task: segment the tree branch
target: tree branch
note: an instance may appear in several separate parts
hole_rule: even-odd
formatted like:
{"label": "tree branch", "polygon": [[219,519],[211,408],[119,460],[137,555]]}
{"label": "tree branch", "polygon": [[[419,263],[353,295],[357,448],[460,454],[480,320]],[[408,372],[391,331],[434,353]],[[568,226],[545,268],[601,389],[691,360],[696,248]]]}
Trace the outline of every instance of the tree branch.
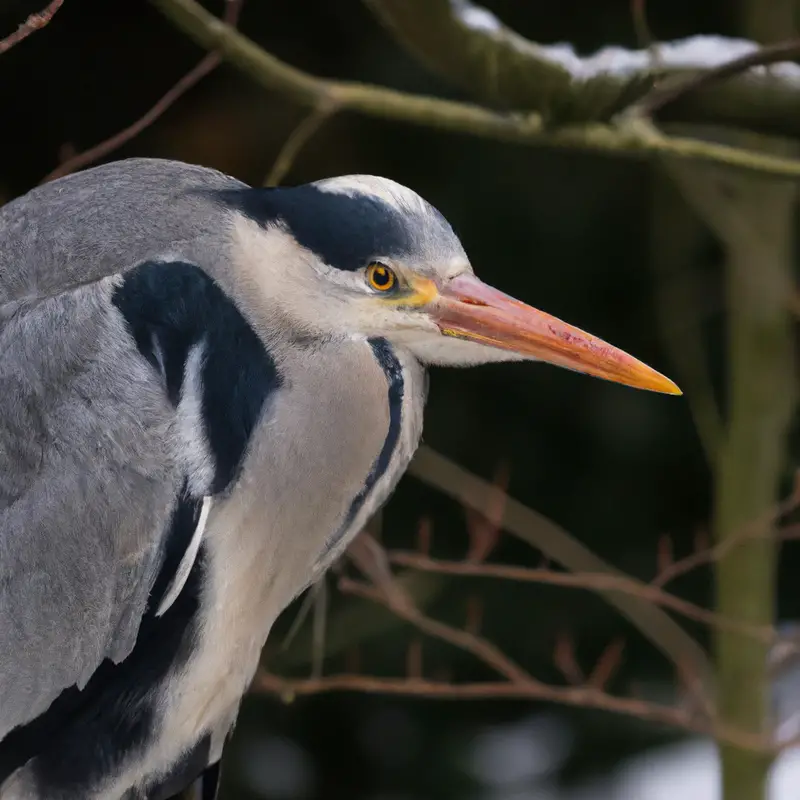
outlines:
{"label": "tree branch", "polygon": [[727,630],[737,632],[745,636],[751,636],[765,644],[771,644],[775,639],[776,633],[771,625],[756,625],[734,619],[730,619],[667,592],[655,585],[646,584],[624,575],[564,572],[541,568],[528,568],[502,564],[486,563],[472,563],[435,559],[412,552],[400,551],[388,551],[388,557],[391,563],[409,568],[437,574],[466,577],[488,578],[601,592],[613,591],[628,594],[669,609],[687,618],[713,627],[718,630]]}
{"label": "tree branch", "polygon": [[[127,127],[88,149],[69,158],[45,176],[39,183],[46,183],[86,167],[114,152],[141,133],[155,122],[187,92],[218,67],[222,60],[217,52],[209,52],[187,73],[176,83],[143,115]],[[224,21],[231,26],[236,27],[244,0],[226,0]]]}
{"label": "tree branch", "polygon": [[[511,108],[542,111],[552,122],[584,122],[605,119],[637,98],[657,76],[660,85],[643,109],[652,112],[669,103],[668,119],[679,122],[730,125],[768,133],[800,137],[800,66],[787,62],[798,55],[798,41],[762,48],[752,41],[714,36],[697,36],[673,42],[652,44],[658,51],[657,69],[653,68],[652,48],[633,51],[611,45],[588,57],[579,57],[569,44],[540,45],[517,34],[486,9],[467,0],[363,0],[403,47],[433,72],[482,100]],[[785,62],[769,69],[762,66],[776,61]]]}
{"label": "tree branch", "polygon": [[795,61],[800,55],[800,41],[796,39],[759,48],[722,64],[666,86],[663,90],[655,89],[637,105],[640,113],[650,116],[667,105],[673,103],[690,93],[711,87],[742,73],[755,66],[765,66],[777,63]]}
{"label": "tree branch", "polygon": [[[342,691],[422,697],[436,699],[502,699],[535,700],[603,710],[649,720],[692,731],[707,733],[707,728],[697,726],[691,715],[684,710],[633,698],[616,697],[605,692],[586,687],[553,686],[534,680],[518,683],[495,681],[461,684],[417,678],[381,678],[358,674],[331,675],[316,679],[289,679],[263,671],[257,674],[251,689],[257,692],[275,694],[289,701],[295,696]],[[747,745],[760,751],[766,745],[762,742],[747,736]],[[730,737],[741,745],[741,738],[734,732],[723,734],[723,738]]]}
{"label": "tree branch", "polygon": [[198,44],[208,50],[218,51],[226,60],[266,88],[284,93],[300,103],[316,107],[329,101],[344,110],[456,132],[512,142],[596,151],[612,155],[637,157],[667,155],[682,159],[700,159],[780,177],[800,178],[800,160],[761,153],[701,140],[666,136],[640,117],[622,117],[611,124],[595,123],[547,128],[543,114],[531,112],[499,113],[476,105],[405,93],[366,84],[317,78],[287,64],[266,52],[252,41],[208,12],[194,0],[151,0],[152,4]]}
{"label": "tree branch", "polygon": [[620,105],[620,99],[627,95],[631,100],[651,87],[653,77],[644,64],[623,73],[602,68],[583,69],[581,61],[567,46],[546,47],[528,40],[505,25],[488,10],[465,0],[364,0],[365,4],[403,47],[429,70],[484,102],[495,107],[540,112],[550,121],[558,123],[607,120]]}
{"label": "tree branch", "polygon": [[[705,697],[713,684],[710,662],[703,648],[664,611],[643,598],[611,589],[607,589],[600,592],[605,599],[629,620],[675,664],[685,668],[687,683],[698,699]],[[604,561],[554,523],[509,497],[505,503],[501,526],[574,572],[622,576],[620,572]],[[407,472],[468,507],[481,512],[494,507],[493,501],[499,489],[422,444]]]}
{"label": "tree branch", "polygon": [[372,586],[347,579],[342,579],[339,584],[342,591],[380,604],[389,609],[400,618],[412,624],[425,634],[433,638],[447,643],[473,656],[512,683],[527,683],[534,680],[530,674],[488,640],[465,630],[450,626],[424,614],[411,602],[406,600],[397,587],[392,584],[393,596]]}
{"label": "tree branch", "polygon": [[605,710],[660,722],[688,730],[714,735],[717,740],[763,753],[772,753],[775,745],[771,736],[744,732],[720,724],[713,715],[698,718],[691,708],[676,707],[612,695],[603,688],[619,662],[620,646],[612,644],[601,657],[587,679],[574,661],[571,643],[567,641],[555,654],[556,662],[571,662],[566,674],[573,678],[573,686],[555,686],[543,683],[524,670],[490,642],[472,631],[457,628],[427,616],[397,587],[365,583],[344,579],[338,582],[341,590],[367,599],[384,607],[431,638],[447,643],[470,654],[504,678],[500,681],[463,684],[426,680],[418,669],[404,679],[383,679],[353,674],[297,680],[286,679],[267,672],[259,672],[251,689],[275,693],[289,701],[296,695],[338,690],[377,692],[440,698],[512,698],[534,700]]}
{"label": "tree branch", "polygon": [[[688,712],[678,707],[672,707],[634,698],[618,697],[588,686],[553,686],[533,679],[522,682],[491,681],[462,684],[416,678],[381,678],[358,674],[341,674],[308,679],[289,679],[264,671],[257,673],[251,691],[277,695],[290,702],[294,697],[329,692],[354,692],[421,697],[433,699],[496,699],[533,700],[602,710],[660,723],[689,731],[705,734],[709,733],[709,727],[699,722]],[[714,733],[718,738],[759,752],[770,748],[766,740],[740,734],[735,730],[715,729]]]}
{"label": "tree branch", "polygon": [[315,108],[306,116],[299,123],[287,139],[280,151],[264,183],[268,187],[278,186],[292,167],[300,152],[321,127],[337,110],[336,105],[330,102],[325,102]]}
{"label": "tree branch", "polygon": [[[427,540],[423,538],[421,554],[385,550],[371,537],[359,537],[355,563],[367,579],[365,583],[342,577],[337,584],[343,593],[360,597],[387,611],[400,622],[410,624],[429,637],[467,652],[504,679],[461,684],[440,678],[432,681],[424,675],[420,640],[413,640],[408,649],[405,678],[385,678],[351,672],[326,676],[317,674],[308,679],[290,678],[265,669],[256,676],[250,691],[276,694],[289,703],[297,696],[336,691],[390,694],[433,699],[511,699],[550,702],[623,714],[714,737],[724,744],[753,752],[761,759],[797,743],[791,727],[791,714],[783,707],[779,712],[787,735],[781,735],[781,730],[749,732],[721,721],[714,713],[697,717],[694,705],[674,705],[612,694],[606,688],[619,667],[625,641],[613,640],[587,671],[578,662],[570,635],[559,636],[553,653],[554,663],[570,686],[544,684],[479,634],[481,613],[469,613],[463,629],[438,621],[422,611],[401,582],[408,574],[394,576],[387,565],[394,563],[435,573],[549,583],[596,590],[606,584],[623,590],[640,591],[636,581],[604,575],[579,575],[496,564],[434,560],[427,556]],[[775,682],[790,669],[798,654],[797,626],[790,626],[769,635],[769,653],[765,663]]]}
{"label": "tree branch", "polygon": [[56,12],[60,9],[63,4],[63,0],[52,0],[42,11],[31,14],[22,25],[20,25],[16,31],[0,41],[0,55],[1,55],[25,39],[33,33],[49,24]]}

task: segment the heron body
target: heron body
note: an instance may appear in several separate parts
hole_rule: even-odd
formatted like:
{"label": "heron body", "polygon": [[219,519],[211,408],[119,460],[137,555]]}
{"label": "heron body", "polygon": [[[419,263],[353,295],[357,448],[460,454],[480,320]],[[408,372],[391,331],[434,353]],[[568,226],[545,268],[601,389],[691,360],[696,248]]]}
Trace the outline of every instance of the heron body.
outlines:
{"label": "heron body", "polygon": [[254,189],[216,171],[171,161],[135,159],[109,164],[47,184],[0,209],[0,799],[5,800],[82,800],[136,798],[167,800],[203,775],[203,799],[215,797],[219,760],[272,623],[293,598],[324,572],[390,494],[411,458],[421,436],[427,365],[537,358],[656,391],[678,391],[666,378],[607,345],[477,282],[457,235],[439,213],[410,190],[384,179],[354,175],[286,189]]}

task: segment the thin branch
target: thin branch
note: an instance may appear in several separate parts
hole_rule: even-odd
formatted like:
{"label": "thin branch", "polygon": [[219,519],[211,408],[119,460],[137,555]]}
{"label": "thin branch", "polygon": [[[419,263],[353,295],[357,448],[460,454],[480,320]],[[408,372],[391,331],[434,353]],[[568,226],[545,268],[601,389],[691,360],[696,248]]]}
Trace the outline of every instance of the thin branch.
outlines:
{"label": "thin branch", "polygon": [[[527,688],[532,697],[588,707],[601,707],[629,714],[632,702],[636,708],[642,701],[618,698],[605,693],[602,688],[616,669],[622,654],[622,643],[612,643],[597,663],[587,680],[575,660],[571,643],[567,641],[560,660],[565,672],[577,684],[574,689],[579,695],[572,695],[567,688],[549,686],[537,680],[492,643],[475,633],[454,627],[429,617],[415,606],[410,598],[403,596],[402,590],[395,586],[387,591],[385,575],[379,575],[380,585],[370,585],[343,578],[340,582],[340,589],[344,592],[368,599],[387,608],[428,636],[450,644],[470,654],[505,678],[509,685]],[[711,697],[700,698],[692,691],[695,700],[705,699],[702,707],[706,713],[698,715],[693,714],[694,705],[680,709],[669,708],[666,712],[694,729],[713,733],[717,740],[731,742],[738,746],[770,751],[774,748],[771,737],[765,734],[741,734],[734,729],[721,727],[717,724]],[[679,674],[687,676],[681,662],[676,662]],[[414,683],[421,680],[414,676],[408,679]],[[654,708],[663,711],[663,706],[650,706],[650,711]]]}
{"label": "thin branch", "polygon": [[24,23],[20,25],[16,31],[0,41],[0,55],[1,55],[25,39],[33,33],[49,24],[56,12],[60,9],[63,4],[63,0],[53,0],[41,11],[30,14]]}
{"label": "thin branch", "polygon": [[[556,703],[617,713],[664,724],[704,735],[711,735],[719,742],[770,755],[785,747],[785,742],[776,744],[770,732],[748,733],[719,723],[714,712],[697,716],[694,704],[674,706],[610,694],[605,688],[619,667],[624,647],[624,641],[614,640],[605,650],[588,674],[577,664],[571,639],[561,636],[554,658],[571,686],[548,685],[535,678],[491,643],[473,631],[454,627],[433,619],[418,609],[386,570],[386,562],[399,560],[373,542],[368,548],[362,540],[359,563],[376,583],[368,584],[342,578],[338,584],[343,592],[367,599],[384,607],[428,636],[448,643],[470,654],[502,676],[506,680],[475,683],[454,683],[443,680],[427,680],[423,674],[420,642],[415,642],[407,656],[407,674],[405,678],[387,679],[358,674],[319,676],[301,680],[285,678],[266,671],[259,671],[251,687],[251,691],[275,694],[288,703],[297,696],[336,691],[376,693],[439,699],[513,699]],[[489,575],[517,580],[521,577],[516,568],[466,562],[447,572]],[[423,567],[432,562],[424,556],[412,560],[399,553],[401,562]]]}
{"label": "thin branch", "polygon": [[[344,578],[340,580],[339,585],[341,591],[370,600],[385,607],[429,637],[448,643],[471,655],[506,679],[512,685],[527,687],[544,699],[543,694],[557,689],[541,683],[504,653],[494,644],[479,635],[433,619],[417,608],[409,597],[403,596],[402,590],[395,586],[387,590],[385,576],[381,576],[379,585],[369,585]],[[597,693],[609,698],[595,685],[582,680],[582,672],[575,662],[566,670],[581,685],[574,687],[581,692]],[[713,703],[709,697],[699,696],[695,690],[691,695],[701,702],[707,713],[705,717],[706,724],[713,724]],[[567,660],[575,661],[568,644]],[[755,737],[751,737],[750,742],[758,741]],[[685,676],[686,671],[681,669],[681,674]],[[569,702],[568,697],[567,693],[564,702]]]}
{"label": "thin branch", "polygon": [[[358,602],[348,602],[330,608],[326,624],[325,659],[343,655],[363,642],[403,627],[405,623],[388,610],[373,604]],[[280,641],[271,636],[267,642],[263,656],[264,663],[279,671],[311,668],[314,662],[316,645],[311,624],[305,624],[288,649],[280,648]],[[446,586],[446,580],[430,573],[409,571],[405,574],[394,576],[393,581],[401,586],[404,593],[412,598],[418,607],[426,607],[439,597]]]}
{"label": "thin branch", "polygon": [[505,681],[462,684],[427,680],[422,675],[421,644],[414,646],[408,657],[409,674],[403,679],[383,679],[357,674],[348,674],[299,680],[287,679],[265,671],[258,672],[250,690],[277,694],[288,702],[298,695],[335,691],[354,691],[445,699],[498,698],[536,700],[604,710],[662,723],[687,730],[712,735],[719,741],[762,752],[774,752],[772,737],[765,735],[743,734],[735,729],[718,725],[713,713],[697,716],[691,707],[674,707],[633,698],[620,697],[607,693],[604,689],[620,663],[624,642],[614,641],[604,652],[587,678],[575,660],[573,647],[568,640],[562,639],[562,646],[556,650],[556,661],[575,686],[553,686],[542,683],[508,657],[493,644],[475,633],[448,625],[428,616],[417,608],[398,586],[387,587],[387,576],[383,574],[383,556],[371,551],[378,565],[365,561],[367,571],[377,577],[379,583],[372,585],[342,578],[338,584],[343,592],[367,599],[384,607],[428,636],[450,644],[470,654],[503,677]]}
{"label": "thin branch", "polygon": [[617,672],[622,661],[625,645],[624,639],[620,638],[615,638],[606,648],[596,663],[591,673],[588,678],[587,683],[599,690],[604,690],[612,678]]}
{"label": "thin branch", "polygon": [[797,507],[797,498],[794,494],[791,499],[791,509],[788,503],[784,504],[781,509],[782,513],[762,517],[747,526],[743,526],[738,532],[718,542],[713,547],[702,549],[662,567],[656,577],[651,581],[651,585],[662,588],[668,583],[701,566],[717,563],[738,548],[751,541],[771,537],[783,542],[800,539],[800,525],[791,525],[774,534],[768,526],[771,520],[776,520],[785,513]]}
{"label": "thin branch", "polygon": [[272,694],[290,702],[296,697],[335,692],[353,692],[444,700],[471,700],[500,699],[545,702],[609,712],[669,726],[705,736],[710,735],[717,741],[759,753],[773,753],[786,747],[786,742],[777,747],[767,736],[755,736],[718,723],[707,724],[686,710],[636,698],[616,696],[590,685],[574,686],[554,686],[534,680],[519,684],[501,681],[466,683],[456,683],[416,678],[381,678],[358,674],[335,674],[316,679],[289,679],[261,670],[252,682],[251,691]]}
{"label": "thin branch", "polygon": [[646,0],[631,0],[630,7],[632,19],[637,41],[639,46],[648,50],[651,56],[651,62],[653,67],[664,67],[659,62],[657,50],[657,43],[650,27],[647,15]]}
{"label": "thin branch", "polygon": [[[411,597],[397,580],[393,573],[385,549],[371,536],[362,532],[349,546],[347,552],[348,557],[364,576],[368,578],[375,590],[379,592],[386,602],[387,607],[400,616],[399,611],[418,608]],[[340,589],[347,584],[347,578],[341,577],[339,583]],[[352,592],[358,594],[357,585]]]}
{"label": "thin branch", "polygon": [[509,565],[482,563],[478,564],[434,559],[412,552],[398,551],[388,551],[388,558],[393,564],[432,573],[465,577],[487,578],[579,589],[598,592],[616,591],[626,593],[664,607],[695,621],[720,629],[734,630],[768,644],[775,640],[775,630],[769,626],[751,625],[738,620],[728,619],[714,612],[664,591],[657,586],[644,584],[637,580],[624,575],[589,573],[570,573],[538,568],[533,569]]}
{"label": "thin branch", "polygon": [[511,682],[522,683],[533,680],[529,674],[501,651],[497,646],[482,637],[448,625],[425,615],[410,602],[398,602],[393,595],[389,596],[378,588],[344,578],[338,584],[342,592],[373,601],[389,609],[400,618],[412,624],[428,636],[445,642],[472,655]]}
{"label": "thin branch", "polygon": [[[590,687],[565,687],[551,686],[534,680],[521,683],[500,682],[454,683],[413,678],[386,679],[357,674],[330,675],[317,679],[293,680],[262,671],[257,674],[252,687],[253,691],[274,694],[285,698],[331,692],[352,692],[411,696],[435,699],[500,699],[545,701],[608,711],[698,732],[706,732],[704,728],[698,728],[689,714],[682,710],[633,698],[616,697]],[[749,744],[759,750],[764,748],[764,743],[748,739]],[[740,741],[736,733],[730,733],[731,738]]]}
{"label": "thin branch", "polygon": [[[140,134],[155,122],[185,94],[222,63],[222,59],[218,53],[210,52],[205,56],[186,74],[175,84],[142,116],[129,126],[90,148],[68,159],[45,176],[40,183],[45,183],[87,167],[112,153]],[[238,22],[244,0],[226,0],[224,16],[225,22],[235,28]]]}
{"label": "thin branch", "polygon": [[502,521],[508,496],[507,491],[510,478],[509,466],[503,463],[496,471],[495,478],[493,484],[499,491],[495,492],[491,507],[482,512],[471,509],[466,510],[469,545],[465,560],[474,563],[484,561],[495,547],[502,533]]}
{"label": "thin branch", "polygon": [[284,93],[298,102],[312,107],[329,98],[342,108],[374,116],[494,139],[527,144],[596,151],[611,155],[639,157],[661,155],[714,162],[774,176],[800,178],[800,160],[761,153],[701,140],[666,136],[640,118],[624,118],[610,124],[596,123],[549,128],[540,113],[498,113],[476,105],[410,94],[361,83],[320,79],[284,63],[208,12],[194,0],[151,0],[152,4],[201,47],[219,52],[226,60],[267,89]]}
{"label": "thin branch", "polygon": [[410,678],[386,679],[357,674],[330,675],[319,679],[294,680],[261,671],[254,680],[253,689],[282,696],[319,694],[323,692],[348,691],[365,693],[396,694],[442,699],[481,699],[492,698],[549,700],[597,708],[661,722],[678,727],[690,727],[689,719],[682,711],[666,706],[659,706],[636,699],[618,698],[587,689],[576,689],[572,687],[552,687],[535,681],[530,684],[516,684],[505,682],[453,683]]}
{"label": "thin branch", "polygon": [[637,110],[647,116],[651,116],[667,105],[690,93],[712,86],[742,73],[756,66],[765,66],[776,63],[792,61],[800,57],[800,39],[796,39],[765,46],[713,68],[688,77],[661,90],[656,88],[637,104]]}
{"label": "thin branch", "polygon": [[331,101],[324,101],[303,118],[287,139],[280,151],[264,183],[265,186],[278,186],[289,171],[300,152],[321,127],[337,110],[337,105]]}
{"label": "thin branch", "polygon": [[586,681],[585,675],[576,658],[574,644],[572,637],[566,633],[562,633],[557,637],[554,654],[554,664],[567,682],[573,685],[583,685]]}
{"label": "thin branch", "polygon": [[[700,645],[662,609],[641,597],[611,589],[601,591],[602,596],[659,648],[671,662],[684,668],[690,690],[701,701],[710,694],[713,686],[713,676],[707,655]],[[574,572],[616,575],[623,575],[597,556],[580,542],[551,521],[509,497],[505,504],[502,527]],[[494,500],[498,488],[474,475],[423,444],[409,466],[409,473],[465,506],[485,513],[495,507]]]}

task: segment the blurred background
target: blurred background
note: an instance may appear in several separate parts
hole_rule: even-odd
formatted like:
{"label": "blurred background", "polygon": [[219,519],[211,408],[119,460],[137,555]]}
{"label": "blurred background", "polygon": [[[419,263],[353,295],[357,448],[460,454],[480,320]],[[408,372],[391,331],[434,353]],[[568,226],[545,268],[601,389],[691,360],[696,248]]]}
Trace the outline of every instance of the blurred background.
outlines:
{"label": "blurred background", "polygon": [[[330,120],[301,152],[284,181],[291,184],[351,172],[382,174],[414,188],[449,217],[481,277],[517,297],[606,339],[669,375],[675,375],[664,342],[693,331],[709,346],[711,379],[721,384],[725,318],[720,248],[661,175],[645,162],[491,142],[342,113]],[[717,783],[714,747],[655,724],[594,711],[510,700],[434,700],[335,692],[293,700],[253,694],[247,699],[223,768],[226,800],[447,800],[611,800],[714,799]],[[656,573],[658,541],[668,535],[677,556],[688,554],[709,526],[711,474],[686,401],[606,383],[546,366],[500,365],[471,370],[433,371],[426,420],[426,443],[486,479],[507,468],[509,494],[555,521],[607,560],[643,580]],[[50,25],[0,58],[0,202],[27,191],[71,153],[83,151],[136,120],[203,55],[144,0],[67,0]],[[482,633],[541,680],[561,682],[553,657],[559,637],[568,631],[580,661],[590,667],[611,641],[623,636],[626,654],[613,688],[647,697],[670,698],[673,674],[661,655],[601,599],[584,591],[421,575],[413,588],[430,615],[461,625],[470,604],[480,603]],[[263,183],[285,141],[308,110],[260,88],[224,64],[113,157],[165,156],[216,167],[253,184]],[[239,28],[270,52],[316,75],[366,81],[446,97],[459,96],[403,53],[358,0],[247,0]],[[637,47],[628,0],[491,1],[489,7],[521,34],[542,43],[570,42],[583,54],[609,44]],[[403,676],[416,633],[361,600],[339,596],[329,579],[325,672],[357,668],[366,674]],[[407,476],[382,515],[382,540],[392,547],[413,547],[421,518],[432,525],[432,553],[458,559],[468,548],[466,511],[428,486]],[[651,2],[650,25],[660,40],[702,33],[739,34],[728,0]],[[281,644],[302,603],[288,608],[270,643],[269,668],[300,677],[311,673],[311,616],[285,649]],[[490,675],[486,667],[439,642],[422,644],[424,674],[479,681]],[[784,620],[800,616],[800,596],[788,576],[797,575],[797,555],[787,547],[782,556],[779,614]],[[701,567],[671,588],[702,606],[712,602],[712,577]],[[796,797],[800,764],[788,753],[775,770],[774,798]],[[0,37],[42,5],[41,0],[5,0],[0,9]],[[492,558],[535,567],[541,556],[513,538],[503,537]],[[690,281],[693,303],[664,305],[665,288]],[[221,3],[205,1],[206,8],[221,14]],[[704,629],[687,628],[706,644]]]}

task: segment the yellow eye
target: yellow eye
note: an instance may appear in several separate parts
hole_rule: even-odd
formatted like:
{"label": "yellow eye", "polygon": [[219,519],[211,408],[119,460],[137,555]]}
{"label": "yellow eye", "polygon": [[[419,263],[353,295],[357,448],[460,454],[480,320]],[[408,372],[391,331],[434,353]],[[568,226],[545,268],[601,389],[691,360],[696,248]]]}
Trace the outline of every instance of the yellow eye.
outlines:
{"label": "yellow eye", "polygon": [[397,277],[395,272],[387,266],[377,263],[373,263],[368,266],[367,271],[367,279],[370,286],[376,291],[385,292],[392,290],[397,285]]}

